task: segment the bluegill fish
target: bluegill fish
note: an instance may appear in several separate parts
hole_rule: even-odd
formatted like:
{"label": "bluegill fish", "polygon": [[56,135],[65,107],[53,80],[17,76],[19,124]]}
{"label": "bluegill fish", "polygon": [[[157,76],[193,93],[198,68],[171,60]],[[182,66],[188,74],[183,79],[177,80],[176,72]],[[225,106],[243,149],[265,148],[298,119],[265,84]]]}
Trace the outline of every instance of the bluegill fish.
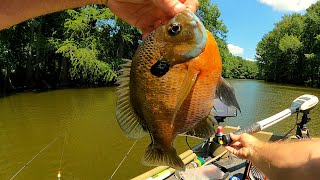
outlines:
{"label": "bluegill fish", "polygon": [[177,136],[182,134],[194,136],[202,138],[207,138],[214,134],[214,130],[210,118],[210,112],[214,105],[214,99],[217,94],[225,103],[239,108],[233,90],[221,76],[222,64],[217,45],[211,33],[205,29],[202,23],[195,14],[188,10],[178,14],[166,24],[153,31],[142,43],[137,50],[132,61],[128,61],[123,67],[122,74],[119,79],[118,96],[116,115],[119,125],[128,137],[136,139],[142,138],[148,131],[152,142],[146,150],[143,159],[143,164],[150,166],[167,165],[177,169],[184,169],[185,165],[179,157],[174,147],[174,142]]}

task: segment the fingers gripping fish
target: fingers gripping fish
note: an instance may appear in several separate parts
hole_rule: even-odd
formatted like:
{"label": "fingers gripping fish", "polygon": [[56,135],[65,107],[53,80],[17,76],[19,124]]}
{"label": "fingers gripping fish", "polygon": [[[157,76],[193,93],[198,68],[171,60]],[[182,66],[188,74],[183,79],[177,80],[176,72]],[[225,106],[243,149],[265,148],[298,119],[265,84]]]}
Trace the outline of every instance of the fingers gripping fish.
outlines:
{"label": "fingers gripping fish", "polygon": [[222,64],[217,45],[211,33],[207,31],[197,16],[187,9],[186,11],[178,14],[166,25],[161,26],[150,34],[142,43],[137,50],[131,62],[130,60],[123,66],[122,73],[119,79],[118,96],[116,115],[119,125],[128,137],[136,139],[142,138],[148,131],[152,142],[146,150],[143,159],[143,163],[150,166],[167,165],[177,169],[184,169],[185,165],[179,157],[173,145],[178,134],[185,134],[203,138],[207,138],[214,134],[212,123],[208,117],[214,104],[215,93],[227,104],[234,106],[239,109],[233,90],[221,77]]}

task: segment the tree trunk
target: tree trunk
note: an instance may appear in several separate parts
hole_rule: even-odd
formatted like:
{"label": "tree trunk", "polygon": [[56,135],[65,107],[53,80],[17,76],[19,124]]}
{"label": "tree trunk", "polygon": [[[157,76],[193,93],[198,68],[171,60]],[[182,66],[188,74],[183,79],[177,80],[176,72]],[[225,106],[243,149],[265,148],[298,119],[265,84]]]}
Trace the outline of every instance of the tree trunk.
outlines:
{"label": "tree trunk", "polygon": [[[32,23],[31,28],[30,42],[28,44],[28,57],[29,55],[26,66],[27,72],[26,77],[26,81],[24,81],[28,84],[26,84],[27,88],[33,88],[33,70],[34,72],[33,63],[33,59],[32,46],[34,42],[35,38],[34,37],[34,26]],[[31,20],[34,21],[34,20],[35,19]]]}
{"label": "tree trunk", "polygon": [[64,87],[68,85],[68,63],[66,58],[64,57],[63,56],[60,62],[60,66],[59,81],[59,87]]}

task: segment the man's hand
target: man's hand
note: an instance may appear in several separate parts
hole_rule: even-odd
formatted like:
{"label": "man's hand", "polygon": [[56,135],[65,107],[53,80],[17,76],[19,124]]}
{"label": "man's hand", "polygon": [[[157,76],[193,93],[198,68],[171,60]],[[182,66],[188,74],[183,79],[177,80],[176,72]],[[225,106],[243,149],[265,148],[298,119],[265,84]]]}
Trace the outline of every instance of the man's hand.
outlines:
{"label": "man's hand", "polygon": [[228,146],[225,146],[226,149],[233,154],[239,157],[240,158],[246,159],[250,159],[254,154],[257,149],[258,148],[262,146],[263,142],[259,140],[251,135],[247,134],[235,135],[231,133],[230,136],[233,141],[233,143]]}
{"label": "man's hand", "polygon": [[161,25],[166,23],[176,14],[188,8],[195,12],[199,5],[198,0],[22,0],[2,0],[0,4],[0,30],[4,29],[29,19],[54,12],[77,7],[93,4],[104,4],[108,6],[114,14],[123,20],[143,31],[143,36],[145,37],[152,31]]}
{"label": "man's hand", "polygon": [[319,150],[320,143],[320,139],[312,139],[300,141],[282,142],[281,143],[277,142],[263,142],[252,136],[248,134],[234,135],[230,134],[233,144],[224,147],[232,153],[241,158],[247,159],[249,160],[270,179],[288,179],[292,180],[297,179],[319,179],[320,173],[319,169],[320,167],[320,148]]}
{"label": "man's hand", "polygon": [[161,25],[167,23],[173,16],[182,11],[188,8],[195,12],[199,5],[198,0],[105,0],[105,2],[113,13],[123,20],[143,31],[143,37],[145,37],[152,31]]}

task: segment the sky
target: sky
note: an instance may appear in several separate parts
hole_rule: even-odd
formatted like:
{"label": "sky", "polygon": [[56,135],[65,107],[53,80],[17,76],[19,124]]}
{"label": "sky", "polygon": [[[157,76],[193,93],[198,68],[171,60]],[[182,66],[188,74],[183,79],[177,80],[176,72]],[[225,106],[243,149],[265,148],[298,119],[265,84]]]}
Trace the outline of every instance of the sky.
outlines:
{"label": "sky", "polygon": [[275,23],[281,21],[281,17],[286,14],[299,13],[304,14],[306,9],[312,4],[318,0],[211,0],[212,3],[217,5],[221,13],[220,19],[226,25],[229,32],[227,34],[227,41],[229,50],[232,54],[243,57],[245,59],[250,60],[254,60],[255,54],[256,53],[255,49],[259,41],[261,41],[262,37],[273,29]]}

